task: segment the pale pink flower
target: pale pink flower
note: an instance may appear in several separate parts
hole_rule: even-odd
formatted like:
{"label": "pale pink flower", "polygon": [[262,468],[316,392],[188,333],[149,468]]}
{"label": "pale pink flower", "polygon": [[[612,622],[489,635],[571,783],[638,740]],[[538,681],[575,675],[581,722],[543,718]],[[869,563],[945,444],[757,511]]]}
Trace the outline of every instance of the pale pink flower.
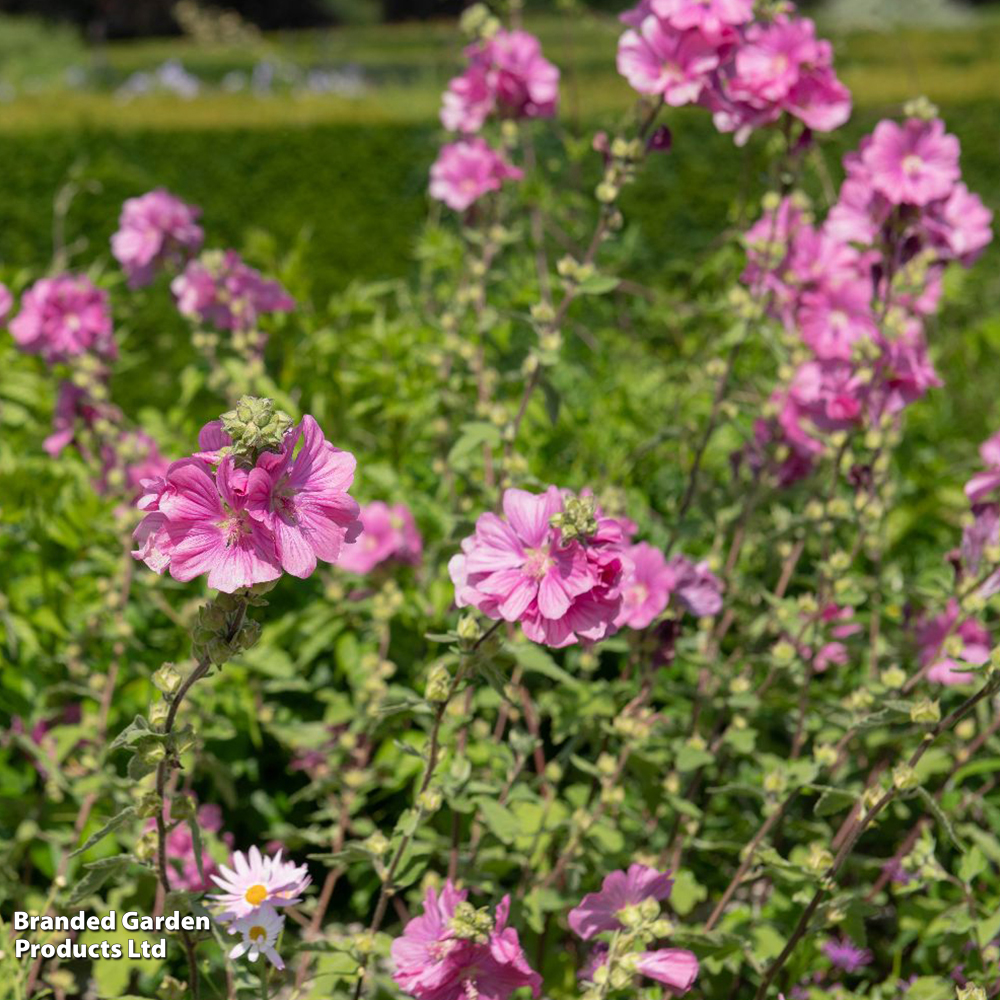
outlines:
{"label": "pale pink flower", "polygon": [[776,104],[784,100],[799,81],[804,67],[829,62],[831,56],[829,44],[816,39],[814,22],[806,18],[791,18],[781,15],[769,24],[755,23],[748,29],[744,43],[739,46],[735,59],[735,77],[732,87],[733,92],[742,99]]}
{"label": "pale pink flower", "polygon": [[245,856],[240,850],[233,853],[231,866],[219,865],[220,875],[212,875],[212,880],[222,891],[207,898],[212,904],[223,908],[217,919],[223,921],[234,920],[249,916],[265,906],[270,907],[291,905],[301,901],[301,894],[311,882],[306,867],[282,862],[280,850],[274,857],[265,856],[253,845]]}
{"label": "pale pink flower", "polygon": [[440,117],[443,126],[450,131],[472,134],[479,131],[495,108],[495,98],[490,86],[486,66],[472,65],[464,72],[451,80],[443,96]]}
{"label": "pale pink flower", "polygon": [[616,626],[640,629],[648,627],[666,608],[676,581],[676,574],[668,565],[663,552],[642,541],[626,550],[626,574],[621,586],[622,606],[616,620]]}
{"label": "pale pink flower", "polygon": [[643,952],[636,965],[636,971],[642,975],[667,985],[671,990],[682,994],[691,989],[698,975],[700,965],[695,955],[688,950],[673,948],[663,948],[655,950]]}
{"label": "pale pink flower", "polygon": [[870,341],[877,338],[878,332],[871,309],[872,284],[863,280],[851,280],[803,294],[798,317],[803,342],[822,360],[842,359],[849,360],[853,357],[855,345],[860,341]]}
{"label": "pale pink flower", "polygon": [[945,132],[944,123],[938,119],[930,121],[909,118],[902,126],[891,120],[883,120],[877,125],[861,155],[862,162],[869,172],[874,189],[892,203],[925,206],[938,199],[947,198],[960,178],[959,161],[959,143],[957,138]]}
{"label": "pale pink flower", "polygon": [[882,342],[882,354],[876,363],[876,377],[867,396],[867,408],[871,419],[876,419],[884,413],[895,414],[922,397],[930,388],[939,387],[942,383],[928,355],[926,341],[919,321],[911,321],[896,337]]}
{"label": "pale pink flower", "polygon": [[569,914],[568,920],[571,930],[584,940],[588,940],[601,933],[624,929],[620,916],[623,910],[637,906],[647,899],[662,901],[669,897],[673,883],[669,872],[663,872],[634,862],[627,871],[619,870],[610,873],[603,878],[601,891],[587,895]]}
{"label": "pale pink flower", "polygon": [[[327,441],[314,418],[307,415],[298,426],[287,434],[282,453],[263,452],[246,480],[245,507],[250,517],[273,535],[275,552],[284,571],[304,579],[316,569],[317,560],[336,562],[345,544],[352,543],[361,531],[358,503],[347,493],[353,482],[356,460],[351,453],[339,450]],[[301,439],[301,449],[294,453]]]}
{"label": "pale pink flower", "polygon": [[521,180],[524,172],[510,164],[479,136],[443,146],[430,172],[430,195],[456,211],[464,211],[489,192],[498,191],[505,180]]}
{"label": "pale pink flower", "polygon": [[359,515],[362,526],[362,533],[355,543],[344,548],[337,565],[351,572],[363,575],[369,573],[377,566],[389,560],[411,564],[419,564],[422,551],[422,540],[409,508],[404,504],[389,505],[381,501],[376,501],[362,507]]}
{"label": "pale pink flower", "polygon": [[158,188],[140,197],[128,199],[124,203],[119,221],[119,229],[111,238],[112,253],[125,270],[130,287],[135,288],[149,284],[155,276],[157,269],[165,265],[179,265],[200,249],[205,234],[196,221],[201,213],[199,208],[185,203],[165,189]]}
{"label": "pale pink flower", "polygon": [[862,626],[853,620],[854,612],[852,607],[840,607],[832,602],[823,607],[816,620],[819,646],[815,653],[808,647],[801,647],[800,654],[807,660],[812,659],[812,668],[815,673],[825,673],[831,665],[842,666],[848,662],[848,648],[841,640],[857,634],[863,631]]}
{"label": "pale pink flower", "polygon": [[576,539],[564,545],[560,530],[550,523],[553,516],[563,511],[564,498],[554,485],[538,496],[518,489],[507,489],[502,502],[506,521],[491,512],[480,515],[474,535],[462,542],[462,553],[453,557],[448,569],[456,588],[456,604],[460,607],[472,605],[491,618],[519,622],[528,639],[559,648],[582,640],[597,641],[612,633],[621,602],[620,587],[624,570],[623,552],[625,537],[620,524],[612,518],[598,518],[598,532],[583,545]]}
{"label": "pale pink flower", "polygon": [[86,276],[65,274],[57,277],[40,279],[23,295],[19,314],[10,322],[9,329],[19,347],[25,352],[40,355],[49,363],[64,362],[87,352],[109,360],[117,358],[117,348],[112,336],[112,323],[106,291],[98,288]]}
{"label": "pale pink flower", "polygon": [[654,16],[648,16],[638,29],[630,29],[623,34],[619,42],[617,60],[618,71],[640,94],[661,95],[667,104],[676,107],[696,102],[709,82],[709,75],[719,66],[719,52],[717,47],[698,30],[679,31]]}
{"label": "pale pink flower", "polygon": [[805,362],[797,369],[787,390],[779,396],[781,407],[778,417],[778,423],[790,441],[808,453],[819,454],[825,449],[822,441],[817,439],[816,432],[824,433],[852,429],[860,424],[868,389],[866,382],[858,376],[852,363],[840,360]]}
{"label": "pale pink flower", "polygon": [[280,970],[285,968],[284,963],[276,949],[276,945],[284,924],[284,917],[278,914],[267,904],[247,915],[233,921],[228,928],[230,934],[241,934],[241,941],[230,950],[229,958],[236,959],[245,954],[251,961],[255,961],[262,955],[266,957],[270,963]]}
{"label": "pale pink flower", "polygon": [[458,891],[449,879],[438,894],[431,886],[425,896],[423,913],[408,922],[401,936],[392,941],[391,955],[395,968],[393,978],[403,991],[419,1000],[468,1000],[471,996],[489,1000],[506,1000],[516,989],[530,987],[533,997],[539,997],[542,978],[529,967],[515,929],[507,927],[510,899],[506,895],[497,906],[492,928],[484,934],[485,940],[459,937],[454,918],[458,907],[467,901],[467,890]]}
{"label": "pale pink flower", "polygon": [[808,128],[816,132],[828,133],[836,130],[849,120],[852,108],[851,91],[839,80],[831,66],[822,66],[802,73],[782,102],[783,109],[802,122]]}
{"label": "pale pink flower", "polygon": [[183,272],[173,279],[170,286],[182,315],[222,330],[253,330],[262,314],[291,311],[296,304],[279,282],[265,278],[255,269],[246,264],[235,250],[219,251],[206,251],[188,263]]}

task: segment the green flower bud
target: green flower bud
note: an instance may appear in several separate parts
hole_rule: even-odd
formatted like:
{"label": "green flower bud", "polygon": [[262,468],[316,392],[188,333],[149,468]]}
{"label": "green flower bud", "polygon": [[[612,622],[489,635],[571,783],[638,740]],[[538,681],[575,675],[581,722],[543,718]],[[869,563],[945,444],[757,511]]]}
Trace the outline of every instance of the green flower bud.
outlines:
{"label": "green flower bud", "polygon": [[893,769],[892,776],[893,783],[896,788],[901,791],[908,791],[919,787],[920,782],[914,769],[905,763],[897,766]]}
{"label": "green flower bud", "polygon": [[911,721],[915,723],[936,723],[940,721],[941,716],[939,702],[925,697],[916,701],[911,705],[910,714]]}
{"label": "green flower bud", "polygon": [[164,663],[154,674],[152,679],[155,686],[162,692],[168,696],[175,694],[181,684],[183,679],[180,673],[176,668],[173,663]]}
{"label": "green flower bud", "polygon": [[598,527],[596,512],[596,502],[593,497],[571,497],[565,501],[563,511],[552,515],[550,522],[552,526],[560,529],[563,543],[567,544],[574,540],[585,540],[596,534]]}
{"label": "green flower bud", "polygon": [[429,673],[425,691],[425,696],[428,701],[436,703],[442,703],[448,700],[452,681],[450,672],[445,665],[439,663],[432,667]]}
{"label": "green flower bud", "polygon": [[280,452],[284,442],[285,435],[294,423],[291,417],[275,408],[271,399],[243,395],[234,409],[222,414],[221,421],[224,429],[232,439],[231,451],[238,464],[249,467],[254,465],[260,453],[267,451]]}
{"label": "green flower bud", "polygon": [[493,920],[488,908],[475,909],[470,902],[464,901],[457,905],[453,916],[448,924],[457,938],[481,944],[486,944],[493,929]]}

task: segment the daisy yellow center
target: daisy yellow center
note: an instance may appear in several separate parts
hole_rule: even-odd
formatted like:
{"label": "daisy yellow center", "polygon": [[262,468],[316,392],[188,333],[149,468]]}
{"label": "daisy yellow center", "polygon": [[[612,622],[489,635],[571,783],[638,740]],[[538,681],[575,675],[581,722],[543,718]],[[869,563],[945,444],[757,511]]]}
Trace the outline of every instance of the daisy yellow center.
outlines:
{"label": "daisy yellow center", "polygon": [[555,562],[547,549],[525,549],[525,560],[522,566],[522,571],[525,575],[539,579],[545,575]]}
{"label": "daisy yellow center", "polygon": [[267,935],[266,928],[256,925],[251,927],[248,933],[248,937],[253,941],[266,940]]}
{"label": "daisy yellow center", "polygon": [[924,165],[922,159],[918,156],[914,154],[910,154],[903,159],[902,166],[903,170],[906,174],[911,176],[920,172]]}
{"label": "daisy yellow center", "polygon": [[256,884],[247,889],[245,896],[246,901],[253,906],[259,906],[268,898],[268,891],[264,885]]}

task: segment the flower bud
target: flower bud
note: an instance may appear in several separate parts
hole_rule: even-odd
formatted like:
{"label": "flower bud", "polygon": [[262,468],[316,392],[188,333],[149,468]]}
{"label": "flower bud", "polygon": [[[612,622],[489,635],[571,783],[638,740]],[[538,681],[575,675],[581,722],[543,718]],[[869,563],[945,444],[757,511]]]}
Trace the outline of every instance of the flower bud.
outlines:
{"label": "flower bud", "polygon": [[931,724],[939,722],[941,717],[940,710],[940,705],[938,701],[924,697],[916,701],[911,705],[910,714],[911,721],[915,723],[926,723]]}
{"label": "flower bud", "polygon": [[450,672],[444,664],[439,663],[432,667],[429,673],[425,691],[425,696],[428,701],[435,703],[443,703],[447,701],[450,693],[452,680]]}
{"label": "flower bud", "polygon": [[182,677],[180,673],[173,664],[168,662],[163,664],[154,674],[152,679],[155,686],[167,696],[172,696],[179,688],[182,682]]}

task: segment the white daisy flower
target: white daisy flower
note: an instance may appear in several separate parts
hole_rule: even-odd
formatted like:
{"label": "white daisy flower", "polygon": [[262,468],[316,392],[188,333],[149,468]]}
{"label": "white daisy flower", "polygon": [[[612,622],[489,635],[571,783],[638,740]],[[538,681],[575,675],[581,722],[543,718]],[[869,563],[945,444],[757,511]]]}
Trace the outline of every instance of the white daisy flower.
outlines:
{"label": "white daisy flower", "polygon": [[212,875],[213,880],[223,892],[208,898],[214,903],[225,908],[218,918],[223,921],[244,918],[264,905],[283,906],[301,901],[297,894],[309,884],[306,867],[297,868],[293,863],[280,861],[280,853],[273,859],[263,855],[254,845],[245,856],[239,851],[233,853],[232,868],[220,864],[221,876]]}
{"label": "white daisy flower", "polygon": [[279,915],[269,905],[263,905],[252,913],[233,922],[229,927],[230,934],[240,934],[243,939],[232,948],[229,954],[229,958],[236,959],[246,954],[251,961],[256,961],[260,955],[264,955],[279,971],[285,967],[281,957],[274,948],[284,924],[284,917]]}

